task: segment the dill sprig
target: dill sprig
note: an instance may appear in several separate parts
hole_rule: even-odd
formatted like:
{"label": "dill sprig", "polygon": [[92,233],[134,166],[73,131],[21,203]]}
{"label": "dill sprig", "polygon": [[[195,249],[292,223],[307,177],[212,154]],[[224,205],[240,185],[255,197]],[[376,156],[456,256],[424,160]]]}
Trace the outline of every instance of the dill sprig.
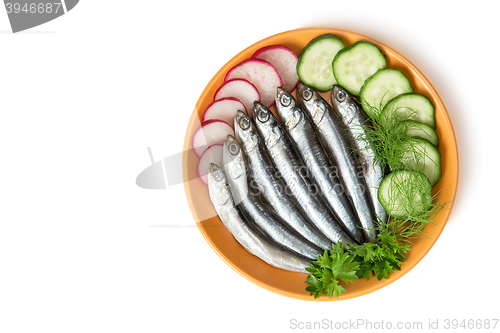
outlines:
{"label": "dill sprig", "polygon": [[[329,252],[325,251],[323,255],[311,263],[311,267],[306,270],[310,273],[306,282],[310,285],[305,289],[316,298],[325,293],[330,297],[340,297],[345,290],[339,283],[341,279],[346,283],[354,281],[353,274],[359,279],[369,280],[372,276],[376,276],[378,280],[387,279],[394,271],[400,270],[415,237],[425,237],[426,228],[430,225],[434,225],[433,220],[447,204],[438,202],[438,194],[429,193],[425,198],[417,197],[415,193],[422,193],[424,188],[429,188],[429,182],[427,177],[422,175],[396,185],[396,192],[389,200],[394,204],[399,216],[392,217],[385,223],[378,221],[376,228],[378,232],[377,238],[374,242],[357,245],[336,243]],[[383,170],[397,170],[420,165],[426,158],[430,158],[426,152],[419,149],[414,140],[408,136],[408,124],[404,122],[409,119],[415,114],[413,110],[406,108],[405,112],[401,112],[397,109],[390,112],[381,112],[382,104],[378,108],[370,106],[371,111],[369,121],[356,133],[361,133],[356,140],[364,140],[375,153],[375,163],[380,164]]]}
{"label": "dill sprig", "polygon": [[392,170],[404,168],[403,158],[408,151],[408,146],[412,144],[412,138],[407,135],[409,125],[405,121],[410,119],[414,112],[401,113],[397,112],[398,108],[392,112],[383,112],[377,107],[371,106],[372,111],[366,123],[360,126],[356,140],[366,141],[366,146],[368,146],[375,152],[375,163],[380,164],[383,170],[388,168]]}
{"label": "dill sprig", "polygon": [[440,194],[436,194],[431,197],[429,207],[425,209],[420,209],[421,207],[413,207],[413,209],[406,209],[405,218],[398,217],[389,219],[386,224],[381,224],[379,228],[380,231],[385,231],[398,237],[398,241],[410,243],[416,237],[425,237],[426,229],[427,225],[435,225],[434,220],[439,213],[444,209],[446,209],[446,203],[442,203],[437,200]]}

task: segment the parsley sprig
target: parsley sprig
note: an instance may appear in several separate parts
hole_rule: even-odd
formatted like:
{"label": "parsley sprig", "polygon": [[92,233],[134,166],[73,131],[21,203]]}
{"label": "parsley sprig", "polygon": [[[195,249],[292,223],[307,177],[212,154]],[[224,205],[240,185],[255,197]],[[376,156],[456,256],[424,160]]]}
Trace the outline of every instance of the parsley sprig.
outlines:
{"label": "parsley sprig", "polygon": [[[433,203],[429,210],[408,210],[412,212],[405,220],[391,219],[386,223],[378,223],[378,235],[376,241],[359,245],[338,243],[311,263],[310,267],[305,269],[310,273],[305,283],[309,285],[306,289],[313,297],[318,298],[325,294],[331,298],[341,296],[346,290],[342,284],[350,283],[360,279],[370,280],[374,275],[379,280],[388,279],[390,275],[401,268],[414,238],[423,235],[428,224],[432,224],[435,217],[447,205],[437,202],[435,195],[432,199]],[[402,121],[410,119],[411,113],[404,116],[393,117],[392,115],[381,116],[381,105],[379,108],[371,107],[373,116],[367,124],[362,126],[365,135],[356,139],[366,140],[375,152],[377,162],[384,168],[397,169],[401,168],[401,160],[407,148],[404,143],[408,141],[407,129],[400,125]]]}
{"label": "parsley sprig", "polygon": [[316,261],[311,262],[311,266],[305,269],[310,273],[306,282],[310,285],[305,289],[316,298],[318,298],[325,292],[328,297],[337,297],[341,296],[345,289],[342,285],[338,284],[342,281],[346,283],[354,281],[358,279],[356,273],[359,269],[359,263],[354,261],[355,257],[348,252],[344,252],[344,248],[339,241],[330,251],[325,250],[324,254],[319,257]]}
{"label": "parsley sprig", "polygon": [[311,266],[305,269],[310,273],[306,281],[309,285],[306,289],[313,297],[318,298],[325,293],[330,298],[342,296],[346,289],[340,283],[341,281],[345,283],[353,282],[359,279],[364,279],[369,280],[373,273],[379,281],[384,278],[387,279],[389,274],[396,270],[400,270],[407,253],[410,249],[410,244],[399,242],[396,235],[391,234],[386,230],[378,235],[376,242],[372,243],[366,243],[362,245],[355,245],[349,244],[344,247],[341,242],[334,245],[330,251],[325,250],[324,254],[318,257],[316,261],[311,262]]}
{"label": "parsley sprig", "polygon": [[410,245],[397,241],[397,236],[389,234],[388,230],[378,234],[377,243],[366,243],[362,245],[351,245],[352,253],[356,258],[355,261],[359,262],[360,269],[357,272],[357,278],[369,280],[373,272],[379,281],[384,278],[387,279],[389,273],[394,273],[394,270],[400,270],[407,253],[410,249]]}

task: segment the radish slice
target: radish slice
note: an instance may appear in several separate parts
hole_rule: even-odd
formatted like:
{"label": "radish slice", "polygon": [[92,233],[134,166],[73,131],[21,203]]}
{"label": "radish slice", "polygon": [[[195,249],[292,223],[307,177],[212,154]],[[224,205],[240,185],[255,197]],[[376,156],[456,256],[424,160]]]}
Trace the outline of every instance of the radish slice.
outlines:
{"label": "radish slice", "polygon": [[299,80],[296,69],[297,65],[298,57],[292,50],[280,45],[270,45],[257,50],[251,57],[267,61],[275,67],[283,82],[283,88],[290,92],[293,92]]}
{"label": "radish slice", "polygon": [[245,106],[247,113],[251,118],[253,113],[253,105],[254,101],[261,101],[260,95],[257,89],[253,84],[248,81],[244,79],[232,79],[225,82],[219,87],[214,96],[214,100],[217,100],[228,97],[232,97],[236,98],[242,102]]}
{"label": "radish slice", "polygon": [[238,109],[246,113],[247,113],[245,105],[237,99],[233,97],[228,97],[215,101],[208,106],[204,113],[203,117],[203,121],[214,119],[218,119],[224,121],[230,125],[234,123],[234,117],[236,116]]}
{"label": "radish slice", "polygon": [[266,61],[252,58],[245,60],[231,69],[227,73],[224,81],[236,78],[243,78],[255,85],[259,92],[261,97],[261,103],[268,107],[270,107],[275,102],[276,88],[282,86],[283,82],[275,67]]}
{"label": "radish slice", "polygon": [[218,165],[222,165],[223,148],[223,144],[215,144],[210,146],[204,151],[199,160],[198,165],[198,173],[199,177],[205,185],[208,185],[208,176],[210,165],[210,163],[214,163]]}
{"label": "radish slice", "polygon": [[234,131],[232,127],[227,123],[223,121],[219,120],[208,120],[203,122],[196,130],[193,136],[192,142],[192,146],[195,153],[199,158],[207,148],[209,146],[216,143],[221,143],[225,142],[228,134],[234,135]]}

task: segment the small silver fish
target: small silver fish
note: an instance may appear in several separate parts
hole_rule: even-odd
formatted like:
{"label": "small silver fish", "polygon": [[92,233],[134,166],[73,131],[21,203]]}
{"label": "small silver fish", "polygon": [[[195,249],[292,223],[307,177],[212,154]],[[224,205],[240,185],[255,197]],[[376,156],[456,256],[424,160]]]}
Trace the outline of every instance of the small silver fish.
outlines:
{"label": "small silver fish", "polygon": [[360,229],[358,220],[345,193],[344,186],[340,181],[337,175],[336,168],[333,164],[325,151],[315,130],[314,125],[308,116],[306,116],[296,100],[289,92],[282,88],[277,88],[276,104],[278,112],[286,129],[295,145],[304,163],[309,170],[311,177],[319,187],[325,200],[330,206],[337,219],[344,227],[351,237],[360,243],[363,243],[363,235]]}
{"label": "small silver fish", "polygon": [[208,183],[209,195],[214,207],[222,222],[228,230],[234,237],[247,251],[273,266],[282,269],[295,272],[306,273],[308,272],[304,269],[310,265],[309,260],[277,247],[271,243],[259,232],[254,228],[251,227],[238,210],[234,204],[226,176],[222,169],[215,164],[211,164],[208,176]]}
{"label": "small silver fish", "polygon": [[354,100],[353,96],[342,87],[338,85],[334,85],[331,93],[332,99],[332,105],[333,109],[343,122],[351,134],[349,144],[350,148],[355,149],[357,157],[362,169],[363,173],[374,208],[379,221],[383,223],[387,222],[387,214],[378,199],[378,189],[384,175],[382,168],[376,161],[375,153],[365,138],[366,134],[364,127],[368,125],[368,118],[358,103]]}
{"label": "small silver fish", "polygon": [[254,106],[255,123],[258,131],[263,139],[268,153],[274,165],[304,214],[313,222],[316,227],[334,243],[341,241],[343,244],[355,242],[342,228],[338,223],[321,197],[315,183],[307,176],[307,168],[302,162],[293,144],[282,126],[270,110],[261,103],[256,102]]}
{"label": "small silver fish", "polygon": [[234,202],[239,208],[245,217],[273,242],[277,245],[301,255],[307,258],[316,259],[321,253],[321,249],[309,242],[301,236],[291,231],[273,211],[267,207],[257,195],[253,195],[249,192],[246,166],[242,151],[240,146],[233,136],[228,135],[223,148],[223,167],[233,196]]}
{"label": "small silver fish", "polygon": [[352,204],[357,214],[366,241],[370,242],[375,240],[377,234],[375,228],[374,221],[376,218],[367,187],[358,161],[356,156],[349,147],[349,134],[348,129],[333,110],[331,106],[312,88],[301,83],[297,85],[297,93],[298,99],[302,106],[304,111],[309,115],[315,125],[326,151],[338,167],[338,173],[339,177],[343,183],[346,193]]}
{"label": "small silver fish", "polygon": [[243,151],[247,165],[248,176],[252,178],[253,181],[250,186],[256,185],[258,192],[267,203],[274,209],[278,216],[294,230],[312,243],[323,249],[331,249],[333,243],[317,229],[300,210],[292,197],[286,193],[286,185],[278,175],[270,159],[254,124],[248,115],[239,110],[234,120],[235,136]]}

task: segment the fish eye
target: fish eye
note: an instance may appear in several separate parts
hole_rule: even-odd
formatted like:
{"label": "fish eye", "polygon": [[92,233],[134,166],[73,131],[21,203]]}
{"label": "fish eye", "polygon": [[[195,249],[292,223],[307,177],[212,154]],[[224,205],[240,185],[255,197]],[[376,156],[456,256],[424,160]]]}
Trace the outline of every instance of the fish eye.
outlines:
{"label": "fish eye", "polygon": [[305,100],[310,100],[312,98],[313,94],[311,90],[309,89],[307,89],[303,91],[302,95]]}
{"label": "fish eye", "polygon": [[212,173],[212,175],[213,179],[218,182],[222,180],[223,179],[221,170],[219,169]]}
{"label": "fish eye", "polygon": [[237,155],[239,153],[240,149],[239,145],[236,143],[234,142],[229,145],[228,149],[231,155]]}
{"label": "fish eye", "polygon": [[291,100],[290,96],[289,96],[285,94],[285,95],[282,96],[280,101],[282,105],[286,107],[290,105],[291,101]]}
{"label": "fish eye", "polygon": [[270,117],[267,111],[261,110],[258,113],[257,118],[260,122],[264,123],[268,121]]}
{"label": "fish eye", "polygon": [[342,102],[346,100],[347,96],[345,92],[343,91],[339,91],[339,92],[336,97],[336,98],[338,102]]}
{"label": "fish eye", "polygon": [[250,121],[248,117],[245,117],[241,119],[239,123],[241,129],[245,130],[249,128],[250,126]]}

